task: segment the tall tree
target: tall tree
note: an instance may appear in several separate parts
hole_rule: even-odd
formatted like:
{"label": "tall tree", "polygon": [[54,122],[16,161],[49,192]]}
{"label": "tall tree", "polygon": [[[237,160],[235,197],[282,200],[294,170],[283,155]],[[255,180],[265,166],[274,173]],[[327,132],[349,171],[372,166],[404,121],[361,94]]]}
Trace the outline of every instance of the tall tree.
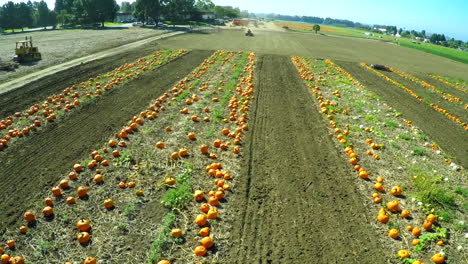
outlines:
{"label": "tall tree", "polygon": [[315,31],[316,35],[319,30],[320,32],[320,25],[316,24],[313,26],[313,30]]}
{"label": "tall tree", "polygon": [[190,20],[193,16],[196,9],[195,8],[195,0],[173,0],[169,1],[166,7],[165,18],[173,22]]}
{"label": "tall tree", "polygon": [[158,25],[160,21],[166,5],[168,1],[169,0],[137,0],[135,3],[133,14],[139,21],[147,22],[151,20],[155,22],[157,26]]}
{"label": "tall tree", "polygon": [[112,21],[115,19],[118,9],[119,11],[119,7],[117,4],[115,0],[94,0],[95,6],[96,7],[95,16],[92,21],[99,22],[103,25],[101,26],[104,27],[104,23],[107,21]]}
{"label": "tall tree", "polygon": [[197,0],[195,6],[198,9],[204,11],[213,11],[215,7],[215,4],[210,0]]}
{"label": "tall tree", "polygon": [[36,24],[37,22],[37,26],[46,28],[49,24],[50,20],[49,15],[50,15],[50,11],[48,7],[46,2],[42,0],[41,2],[37,3],[37,12],[36,14],[37,18]]}
{"label": "tall tree", "polygon": [[12,29],[13,33],[15,29],[18,25],[18,5],[10,1],[3,5],[3,6],[1,10],[0,17],[0,23],[4,28],[8,29]]}
{"label": "tall tree", "polygon": [[132,12],[132,4],[131,6],[130,2],[125,2],[125,1],[121,3],[120,10],[122,12]]}
{"label": "tall tree", "polygon": [[24,31],[24,27],[31,27],[33,24],[33,11],[32,7],[27,4],[28,3],[20,2],[17,8],[18,20],[19,27],[20,26]]}

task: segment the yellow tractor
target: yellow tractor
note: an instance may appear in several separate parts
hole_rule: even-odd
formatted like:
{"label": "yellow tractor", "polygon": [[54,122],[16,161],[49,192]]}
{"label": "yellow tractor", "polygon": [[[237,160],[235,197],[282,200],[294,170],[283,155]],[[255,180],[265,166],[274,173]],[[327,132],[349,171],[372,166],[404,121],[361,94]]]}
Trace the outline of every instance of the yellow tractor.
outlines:
{"label": "yellow tractor", "polygon": [[16,62],[27,62],[41,60],[41,54],[38,50],[38,48],[33,46],[32,39],[32,37],[26,37],[26,40],[16,42],[15,57],[14,55],[13,60]]}

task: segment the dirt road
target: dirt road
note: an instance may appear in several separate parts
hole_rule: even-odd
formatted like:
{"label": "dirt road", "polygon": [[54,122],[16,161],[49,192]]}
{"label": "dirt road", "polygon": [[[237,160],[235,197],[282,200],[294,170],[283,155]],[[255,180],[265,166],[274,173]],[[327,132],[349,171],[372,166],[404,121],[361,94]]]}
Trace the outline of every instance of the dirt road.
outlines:
{"label": "dirt road", "polygon": [[258,66],[256,70],[259,75],[256,84],[256,106],[253,112],[252,129],[250,133],[243,166],[242,189],[237,195],[236,210],[232,241],[236,241],[236,246],[231,248],[226,261],[230,263],[385,263],[383,250],[376,241],[376,234],[368,224],[369,220],[363,212],[368,211],[362,202],[363,198],[353,190],[357,180],[354,174],[347,170],[327,134],[323,121],[314,106],[312,97],[301,82],[293,65],[287,56],[264,56],[259,58]]}

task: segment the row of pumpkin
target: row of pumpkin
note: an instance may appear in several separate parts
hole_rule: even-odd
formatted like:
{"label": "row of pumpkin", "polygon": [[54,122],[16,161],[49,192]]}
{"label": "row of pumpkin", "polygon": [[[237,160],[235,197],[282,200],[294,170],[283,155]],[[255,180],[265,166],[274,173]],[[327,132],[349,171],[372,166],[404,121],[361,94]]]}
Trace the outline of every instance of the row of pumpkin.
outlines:
{"label": "row of pumpkin", "polygon": [[7,146],[12,144],[15,139],[26,136],[35,131],[40,127],[55,120],[66,113],[72,111],[82,104],[98,98],[107,92],[109,89],[114,88],[128,81],[139,77],[143,72],[147,71],[171,61],[187,53],[187,50],[165,50],[156,52],[149,56],[141,58],[132,63],[121,66],[108,73],[92,78],[85,82],[66,88],[61,93],[48,96],[44,102],[35,104],[24,110],[13,114],[0,121],[0,151],[4,150]]}
{"label": "row of pumpkin", "polygon": [[[348,115],[352,114],[352,110],[344,109],[340,112],[333,110],[339,103],[334,101],[339,101],[341,97],[340,93],[337,89],[330,93],[331,98],[326,98],[327,93],[322,91],[323,88],[334,89],[325,85],[326,73],[329,73],[331,77],[336,73],[345,77],[351,82],[351,87],[365,88],[358,82],[346,71],[329,60],[323,60],[329,66],[326,71],[318,73],[319,77],[315,78],[313,70],[316,66],[306,59],[295,56],[291,58],[293,62],[317,101],[319,107],[318,111],[324,116],[333,130],[328,134],[337,139],[340,146],[344,147],[344,151],[347,155],[349,159],[349,163],[357,173],[358,177],[369,182],[370,178],[374,178],[373,188],[375,192],[371,195],[375,204],[382,204],[383,200],[382,195],[390,195],[390,201],[382,205],[377,214],[377,221],[384,224],[388,223],[391,215],[398,215],[403,218],[410,219],[410,210],[406,209],[401,209],[399,199],[404,199],[402,195],[402,188],[397,185],[393,186],[388,193],[384,187],[384,179],[380,176],[373,176],[364,168],[358,156],[353,148],[354,144],[350,139],[350,132],[347,124],[342,127],[338,127],[334,116],[339,114]],[[370,149],[366,151],[366,155],[371,155],[374,160],[379,160],[380,156],[374,152],[381,149],[381,145],[374,142],[374,140],[368,137],[364,140],[368,145]],[[429,213],[421,226],[426,230],[431,230],[433,224],[437,219],[435,215]],[[415,238],[413,242],[414,245],[418,243],[417,237],[421,236],[421,228],[408,226],[408,231],[410,231]],[[445,259],[444,255],[437,253],[432,257],[433,263],[443,263]],[[403,249],[396,252],[400,259],[404,259],[409,258],[410,254],[407,250]],[[394,239],[400,238],[398,229],[392,228],[388,232],[388,236]],[[362,131],[366,134],[371,130],[364,126]],[[415,260],[411,263],[418,264],[422,263],[418,260]],[[343,136],[349,138],[344,141]]]}

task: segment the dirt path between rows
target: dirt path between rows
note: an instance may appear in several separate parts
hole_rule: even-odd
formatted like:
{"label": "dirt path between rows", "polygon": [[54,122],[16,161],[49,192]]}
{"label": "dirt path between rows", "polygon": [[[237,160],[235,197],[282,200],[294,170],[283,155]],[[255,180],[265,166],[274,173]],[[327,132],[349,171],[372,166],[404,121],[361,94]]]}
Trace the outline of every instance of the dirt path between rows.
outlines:
{"label": "dirt path between rows", "polygon": [[[460,126],[440,113],[437,112],[423,102],[419,102],[404,91],[396,86],[389,83],[380,77],[371,72],[361,67],[357,62],[335,61],[371,91],[382,97],[384,101],[397,110],[402,113],[404,117],[410,120],[442,148],[445,152],[449,154],[455,163],[459,164],[466,168],[468,167],[468,133]],[[451,112],[451,108],[446,110]],[[455,105],[452,107],[460,107]]]}
{"label": "dirt path between rows", "polygon": [[169,89],[177,81],[181,79],[197,66],[213,52],[210,51],[194,51],[152,72],[146,74],[122,87],[111,90],[101,99],[78,110],[73,112],[66,118],[57,123],[46,126],[43,131],[28,137],[0,153],[0,198],[1,202],[0,225],[0,235],[4,232],[7,227],[22,219],[21,214],[34,203],[42,200],[39,196],[45,188],[49,188],[60,179],[64,177],[74,164],[96,149],[101,147],[108,137],[114,133],[136,114],[145,109],[152,99],[156,98]]}
{"label": "dirt path between rows", "polygon": [[363,197],[355,191],[358,179],[346,166],[327,134],[325,124],[315,108],[312,97],[300,80],[297,72],[287,56],[260,56],[257,68],[256,97],[248,143],[245,147],[242,176],[236,203],[232,234],[233,245],[226,259],[227,263],[387,263],[386,255],[377,241],[377,235],[369,223],[368,208],[364,207]]}

